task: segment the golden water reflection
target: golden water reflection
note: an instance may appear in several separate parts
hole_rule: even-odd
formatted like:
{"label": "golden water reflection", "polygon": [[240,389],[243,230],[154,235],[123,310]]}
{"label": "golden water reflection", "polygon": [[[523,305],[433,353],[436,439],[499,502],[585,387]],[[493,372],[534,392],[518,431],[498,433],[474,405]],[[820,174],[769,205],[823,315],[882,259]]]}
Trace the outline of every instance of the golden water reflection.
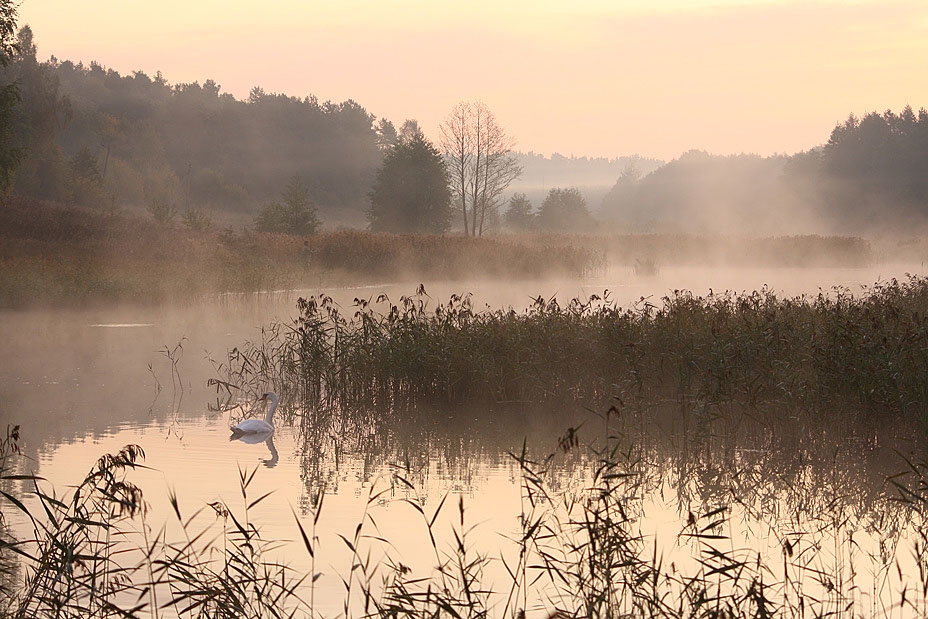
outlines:
{"label": "golden water reflection", "polygon": [[[526,495],[525,480],[516,459],[524,441],[505,420],[483,432],[471,427],[458,432],[433,428],[379,428],[338,436],[284,425],[260,442],[229,441],[227,419],[207,416],[170,423],[126,424],[105,434],[78,436],[42,453],[35,469],[60,490],[78,481],[100,455],[133,443],[144,447],[148,468],[132,472],[131,479],[142,487],[150,507],[147,518],[154,527],[168,522],[168,537],[181,535],[167,497],[175,492],[185,518],[201,509],[194,523],[217,534],[222,525],[207,505],[221,500],[235,510],[266,492],[272,493],[248,512],[264,539],[284,541],[275,554],[299,571],[311,570],[294,521],[294,510],[305,525],[320,492],[326,496],[316,532],[319,538],[315,603],[325,617],[341,612],[345,592],[342,578],[349,573],[352,557],[339,535],[350,536],[369,511],[377,528],[365,523],[370,538],[364,544],[376,563],[387,556],[421,575],[432,574],[437,561],[422,517],[407,500],[420,502],[429,514],[448,496],[433,532],[443,552],[453,546],[458,499],[463,499],[472,550],[491,558],[484,576],[504,592],[510,579],[500,559],[515,562]],[[734,555],[771,564],[771,582],[781,582],[787,569],[803,574],[836,609],[850,599],[874,616],[882,614],[917,572],[911,554],[917,539],[911,511],[893,499],[898,495],[886,479],[904,467],[897,452],[918,447],[906,438],[875,438],[866,434],[836,439],[825,427],[788,436],[746,431],[738,440],[712,429],[685,437],[651,428],[648,439],[634,431],[644,422],[630,419],[607,428],[590,423],[577,430],[578,445],[564,450],[556,432],[538,427],[524,435],[554,500],[542,508],[554,515],[564,507],[557,501],[588,486],[599,459],[584,446],[609,444],[614,462],[631,476],[622,481],[634,527],[665,563],[681,573],[697,570],[701,538],[688,539],[696,518],[724,506],[724,546]],[[785,567],[784,550],[787,546],[814,556],[802,569]],[[241,475],[258,468],[246,499],[241,494]],[[552,608],[540,585],[532,609]],[[372,507],[367,499],[382,490],[382,494]],[[14,519],[14,530],[26,524]]]}

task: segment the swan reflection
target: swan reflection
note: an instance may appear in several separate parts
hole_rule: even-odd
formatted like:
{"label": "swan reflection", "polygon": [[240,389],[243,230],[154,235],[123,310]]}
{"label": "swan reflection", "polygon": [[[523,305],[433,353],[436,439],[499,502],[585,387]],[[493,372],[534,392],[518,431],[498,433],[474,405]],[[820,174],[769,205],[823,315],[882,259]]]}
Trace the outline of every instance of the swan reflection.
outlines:
{"label": "swan reflection", "polygon": [[279,455],[274,442],[274,433],[272,431],[263,433],[251,433],[240,436],[234,439],[247,444],[255,444],[263,442],[265,443],[270,453],[271,458],[262,460],[263,465],[268,468],[272,468],[276,466],[279,460]]}

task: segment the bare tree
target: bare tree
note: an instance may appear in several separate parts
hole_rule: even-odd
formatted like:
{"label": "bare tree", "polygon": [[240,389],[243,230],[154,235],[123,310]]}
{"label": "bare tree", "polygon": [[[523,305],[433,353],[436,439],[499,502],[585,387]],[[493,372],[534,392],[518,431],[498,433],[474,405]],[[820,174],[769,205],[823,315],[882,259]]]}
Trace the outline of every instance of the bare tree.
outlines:
{"label": "bare tree", "polygon": [[488,222],[487,215],[498,210],[501,196],[511,182],[520,175],[522,170],[511,153],[514,143],[498,123],[490,110],[481,102],[460,102],[441,125],[441,145],[447,162],[453,198],[462,215],[465,234],[475,236],[482,235]]}

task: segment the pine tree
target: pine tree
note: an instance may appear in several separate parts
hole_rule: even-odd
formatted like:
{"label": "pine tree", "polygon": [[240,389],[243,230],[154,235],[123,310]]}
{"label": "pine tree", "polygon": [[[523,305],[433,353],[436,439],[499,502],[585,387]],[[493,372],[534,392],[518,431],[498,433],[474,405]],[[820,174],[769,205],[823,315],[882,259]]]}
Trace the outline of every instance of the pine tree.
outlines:
{"label": "pine tree", "polygon": [[451,227],[451,195],[448,186],[448,174],[441,154],[417,128],[407,132],[398,144],[388,152],[378,172],[370,195],[371,205],[368,216],[371,229],[377,231],[432,233],[444,233]]}

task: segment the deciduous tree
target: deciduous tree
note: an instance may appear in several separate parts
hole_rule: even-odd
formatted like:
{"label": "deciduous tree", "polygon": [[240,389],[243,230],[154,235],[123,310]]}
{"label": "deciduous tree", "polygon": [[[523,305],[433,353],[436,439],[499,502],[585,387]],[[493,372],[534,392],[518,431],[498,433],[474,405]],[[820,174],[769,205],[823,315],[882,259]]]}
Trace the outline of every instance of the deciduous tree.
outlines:
{"label": "deciduous tree", "polygon": [[[21,161],[24,154],[23,150],[16,142],[14,136],[14,111],[21,99],[20,91],[16,83],[5,78],[0,86],[0,197],[6,194],[12,182],[12,174]],[[7,69],[17,49],[15,41],[17,5],[13,0],[0,0],[0,68]]]}
{"label": "deciduous tree", "polygon": [[555,188],[550,190],[541,207],[539,214],[539,223],[542,228],[554,231],[581,231],[590,229],[593,223],[593,219],[587,209],[585,200],[577,188]]}
{"label": "deciduous tree", "polygon": [[461,214],[465,234],[475,236],[482,235],[487,224],[497,210],[503,193],[512,181],[520,175],[521,169],[512,154],[513,141],[498,123],[494,115],[482,102],[460,102],[441,125],[441,145],[447,162],[453,199]]}
{"label": "deciduous tree", "polygon": [[537,216],[532,211],[534,206],[524,193],[516,193],[510,198],[505,216],[506,224],[513,230],[527,230],[535,227]]}

